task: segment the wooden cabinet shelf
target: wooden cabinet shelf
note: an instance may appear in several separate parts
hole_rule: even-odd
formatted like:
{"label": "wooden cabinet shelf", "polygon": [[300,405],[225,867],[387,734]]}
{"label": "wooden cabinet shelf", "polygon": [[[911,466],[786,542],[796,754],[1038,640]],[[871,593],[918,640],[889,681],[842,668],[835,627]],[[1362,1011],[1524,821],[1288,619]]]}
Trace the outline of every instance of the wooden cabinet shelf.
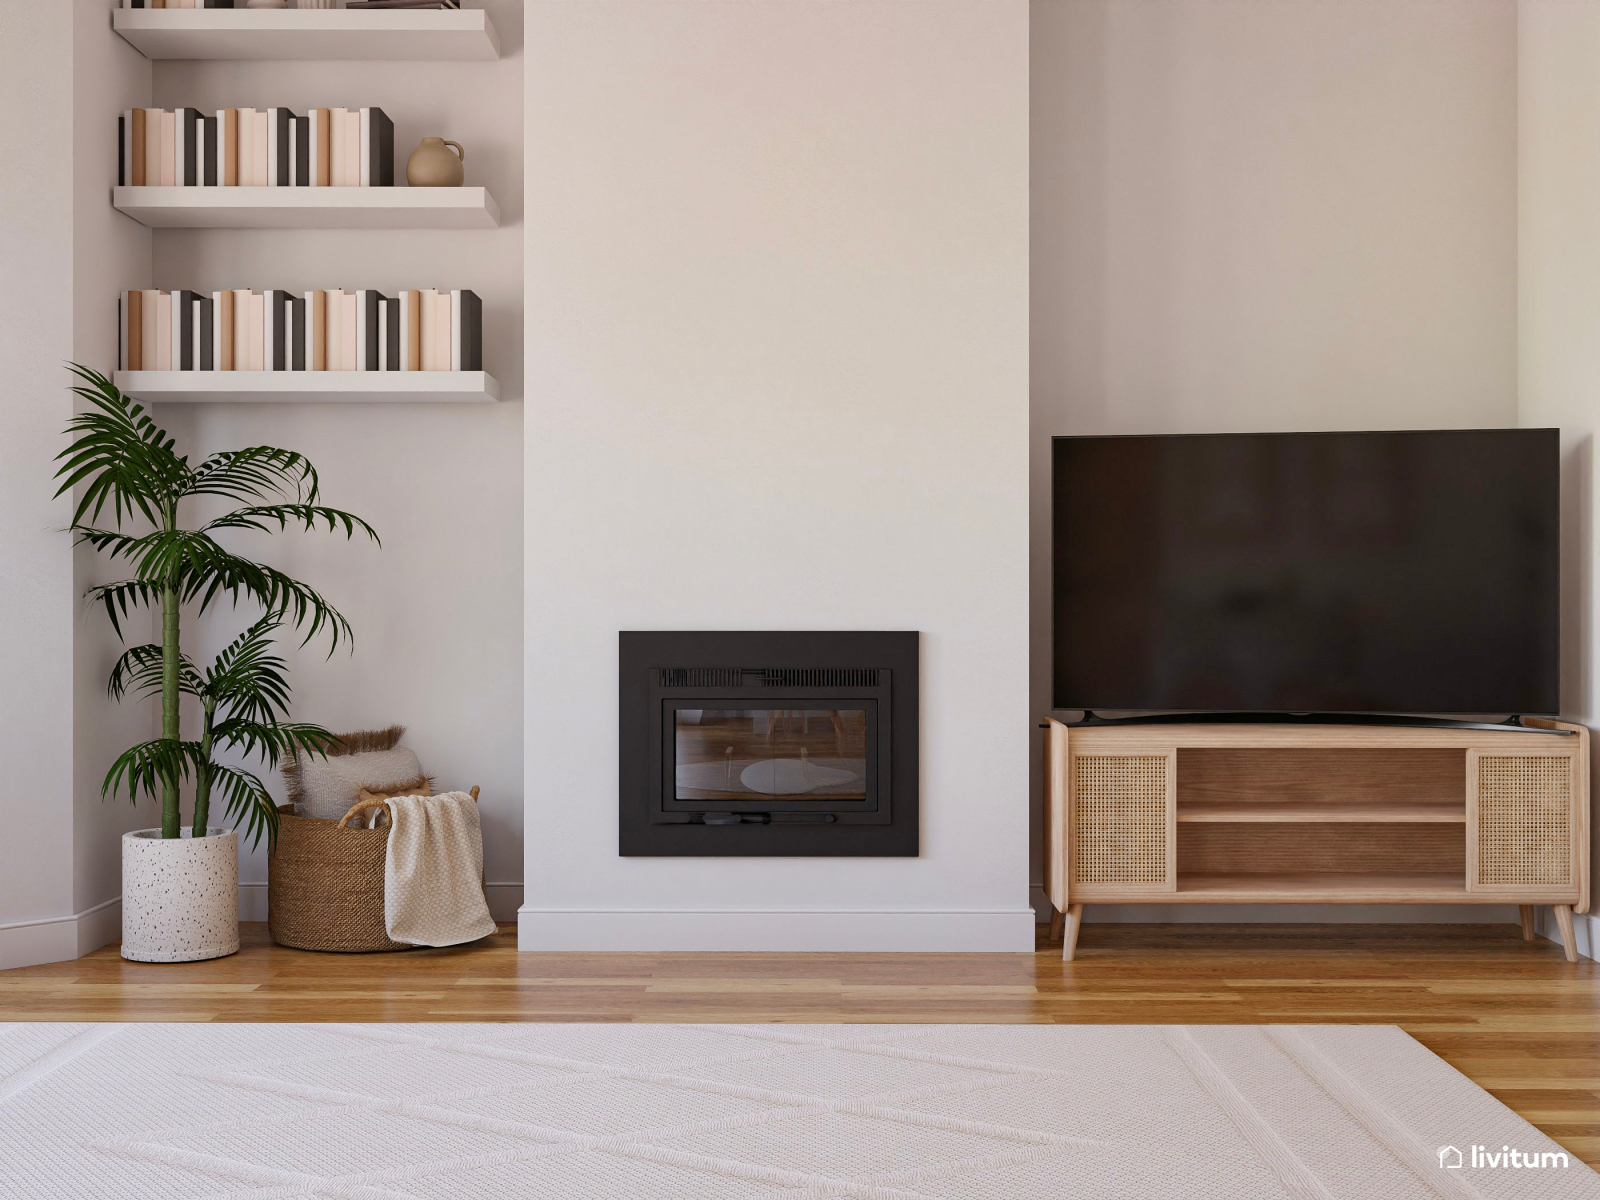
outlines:
{"label": "wooden cabinet shelf", "polygon": [[1420,803],[1268,801],[1229,802],[1225,801],[1179,801],[1175,821],[1182,823],[1422,823],[1463,824],[1466,818],[1464,806],[1445,803]]}
{"label": "wooden cabinet shelf", "polygon": [[1179,874],[1173,902],[1223,903],[1463,903],[1469,900],[1463,874],[1357,872],[1295,875],[1249,874]]}
{"label": "wooden cabinet shelf", "polygon": [[157,228],[403,229],[414,228],[450,229],[491,228],[499,225],[499,207],[484,187],[313,187],[201,187],[117,186],[113,191],[113,207],[143,224]]}
{"label": "wooden cabinet shelf", "polygon": [[376,10],[240,9],[114,9],[113,30],[150,59],[269,60],[388,60],[479,61],[499,59],[499,40],[493,24],[483,10]]}

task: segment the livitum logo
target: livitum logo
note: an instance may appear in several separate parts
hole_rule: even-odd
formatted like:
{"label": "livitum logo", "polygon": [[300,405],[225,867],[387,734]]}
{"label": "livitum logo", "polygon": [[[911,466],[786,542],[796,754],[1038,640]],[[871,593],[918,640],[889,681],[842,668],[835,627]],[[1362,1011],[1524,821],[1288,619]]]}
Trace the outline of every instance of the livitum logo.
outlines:
{"label": "livitum logo", "polygon": [[1570,1166],[1569,1154],[1562,1152],[1528,1152],[1502,1145],[1498,1152],[1489,1147],[1473,1144],[1465,1155],[1456,1146],[1443,1146],[1438,1149],[1439,1166],[1444,1169],[1483,1168],[1531,1168],[1535,1169],[1566,1168]]}

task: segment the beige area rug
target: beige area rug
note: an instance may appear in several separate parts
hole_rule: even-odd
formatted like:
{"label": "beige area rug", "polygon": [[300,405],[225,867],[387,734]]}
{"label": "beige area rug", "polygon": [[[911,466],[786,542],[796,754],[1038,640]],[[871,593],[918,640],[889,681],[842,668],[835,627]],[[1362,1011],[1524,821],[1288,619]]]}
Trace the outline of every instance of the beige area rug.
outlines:
{"label": "beige area rug", "polygon": [[0,1025],[0,1198],[337,1198],[341,1200],[933,1200],[1190,1200],[1369,1200],[1600,1197],[1600,1177],[1395,1027],[1280,1026],[66,1025]]}

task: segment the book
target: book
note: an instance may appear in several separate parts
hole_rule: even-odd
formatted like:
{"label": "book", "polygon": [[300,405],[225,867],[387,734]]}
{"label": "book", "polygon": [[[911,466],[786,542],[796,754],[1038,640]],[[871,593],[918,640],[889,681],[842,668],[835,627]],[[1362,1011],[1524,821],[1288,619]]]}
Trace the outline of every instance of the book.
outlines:
{"label": "book", "polygon": [[202,159],[201,180],[202,186],[214,187],[220,185],[219,158],[219,119],[215,116],[203,117],[201,155]]}
{"label": "book", "polygon": [[439,313],[437,289],[422,289],[419,298],[419,370],[426,371],[437,370],[437,321]]}
{"label": "book", "polygon": [[171,352],[171,370],[190,371],[197,369],[195,329],[195,310],[198,294],[190,290],[179,290],[172,293]]}
{"label": "book", "polygon": [[341,308],[339,323],[341,341],[340,350],[341,369],[348,371],[358,370],[357,318],[358,306],[358,298],[356,292],[341,292],[340,297]]}
{"label": "book", "polygon": [[307,305],[304,296],[291,296],[289,303],[289,319],[287,333],[289,348],[287,369],[295,371],[303,371],[307,370],[305,330]]}
{"label": "book", "polygon": [[287,299],[287,293],[272,289],[265,289],[263,293],[263,360],[261,369],[268,371],[282,371],[280,351],[283,345],[283,301]]}
{"label": "book", "polygon": [[296,117],[291,132],[291,143],[293,159],[293,181],[295,186],[305,187],[311,185],[310,168],[310,137],[311,117]]}
{"label": "book", "polygon": [[268,110],[256,110],[254,114],[254,128],[252,148],[254,158],[253,179],[255,186],[269,186],[269,178],[268,137],[270,125]]}
{"label": "book", "polygon": [[455,371],[482,371],[482,300],[471,290],[456,290],[451,292],[451,369]]}
{"label": "book", "polygon": [[387,298],[374,289],[361,289],[356,292],[355,334],[356,370],[364,372],[378,370],[381,343],[379,335],[380,312]]}
{"label": "book", "polygon": [[173,186],[186,186],[186,157],[188,148],[187,123],[184,110],[180,108],[174,111],[174,169]]}
{"label": "book", "polygon": [[306,370],[321,371],[329,369],[326,359],[326,293],[319,290],[307,291],[304,298],[304,335],[305,345],[304,358]]}
{"label": "book", "polygon": [[394,151],[394,124],[381,109],[372,109],[376,144],[374,152],[373,172],[375,176],[374,186],[394,187],[395,156]]}
{"label": "book", "polygon": [[249,340],[249,370],[264,371],[266,362],[264,338],[266,297],[260,293],[249,292],[248,336]]}
{"label": "book", "polygon": [[437,294],[436,302],[438,311],[434,329],[437,342],[435,349],[435,369],[441,371],[451,371],[451,340],[453,303],[450,292],[442,291]]}
{"label": "book", "polygon": [[346,123],[346,131],[344,143],[345,152],[344,175],[346,186],[361,186],[361,138],[360,133],[361,115],[359,110],[347,110],[344,119]]}
{"label": "book", "polygon": [[337,371],[346,369],[342,361],[343,336],[341,327],[343,315],[343,291],[338,289],[329,289],[324,294],[324,312],[325,370]]}
{"label": "book", "polygon": [[130,290],[119,296],[119,315],[120,335],[119,357],[120,369],[131,371],[142,369],[142,293],[136,290]]}
{"label": "book", "polygon": [[330,110],[325,108],[309,110],[307,119],[310,132],[309,164],[310,186],[330,186]]}
{"label": "book", "polygon": [[132,186],[132,133],[133,125],[132,110],[126,110],[118,117],[118,165],[117,182],[118,186]]}
{"label": "book", "polygon": [[161,186],[175,186],[177,181],[176,170],[176,112],[161,110],[160,123],[160,172],[159,181]]}
{"label": "book", "polygon": [[369,107],[360,109],[360,182],[362,186],[393,186],[393,124],[381,108]]}
{"label": "book", "polygon": [[196,349],[196,370],[210,371],[215,369],[214,337],[214,324],[212,314],[213,298],[205,295],[197,295],[194,304],[194,338]]}
{"label": "book", "polygon": [[406,290],[399,295],[400,315],[400,360],[399,369],[405,371],[417,371],[421,369],[421,292],[416,290]]}
{"label": "book", "polygon": [[296,119],[292,111],[283,107],[274,107],[267,110],[267,131],[266,144],[267,186],[292,186],[291,167],[293,160],[291,150],[291,129]]}
{"label": "book", "polygon": [[231,371],[235,369],[233,356],[234,310],[234,293],[230,291],[218,291],[212,293],[212,313],[214,369]]}
{"label": "book", "polygon": [[169,371],[174,369],[172,361],[172,296],[168,293],[155,291],[155,302],[154,370]]}
{"label": "book", "polygon": [[398,371],[400,367],[400,297],[388,297],[385,301],[380,312],[380,371]]}
{"label": "book", "polygon": [[345,179],[345,165],[346,161],[345,144],[348,126],[345,118],[349,111],[340,107],[329,110],[329,186],[341,187],[347,185]]}
{"label": "book", "polygon": [[238,136],[239,126],[237,109],[228,108],[217,111],[218,130],[218,157],[219,183],[224,186],[237,186],[239,182],[238,163]]}
{"label": "book", "polygon": [[175,114],[176,132],[176,151],[175,158],[178,186],[199,186],[202,181],[202,132],[203,114],[197,109],[190,107],[177,110]]}
{"label": "book", "polygon": [[242,371],[251,369],[250,314],[252,293],[247,289],[233,289],[232,294],[232,348],[233,370]]}
{"label": "book", "polygon": [[144,289],[139,292],[139,302],[141,313],[140,349],[139,354],[142,370],[156,370],[158,361],[157,344],[158,333],[157,300],[160,293],[153,289]]}
{"label": "book", "polygon": [[255,154],[254,150],[255,130],[255,110],[250,108],[240,108],[236,110],[237,116],[237,186],[255,186],[254,172]]}
{"label": "book", "polygon": [[143,173],[143,182],[145,186],[159,186],[161,178],[161,110],[147,108],[139,110],[143,115],[144,136]]}

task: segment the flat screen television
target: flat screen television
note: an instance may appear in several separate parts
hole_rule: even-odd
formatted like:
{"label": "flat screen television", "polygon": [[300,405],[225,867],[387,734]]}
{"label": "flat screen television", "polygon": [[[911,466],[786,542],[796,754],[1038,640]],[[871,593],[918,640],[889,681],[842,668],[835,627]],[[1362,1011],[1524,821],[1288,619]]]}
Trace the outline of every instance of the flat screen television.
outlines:
{"label": "flat screen television", "polygon": [[1390,432],[1063,437],[1053,439],[1053,703],[1057,710],[1370,714],[1555,714],[1558,709],[1559,433],[1551,428]]}

